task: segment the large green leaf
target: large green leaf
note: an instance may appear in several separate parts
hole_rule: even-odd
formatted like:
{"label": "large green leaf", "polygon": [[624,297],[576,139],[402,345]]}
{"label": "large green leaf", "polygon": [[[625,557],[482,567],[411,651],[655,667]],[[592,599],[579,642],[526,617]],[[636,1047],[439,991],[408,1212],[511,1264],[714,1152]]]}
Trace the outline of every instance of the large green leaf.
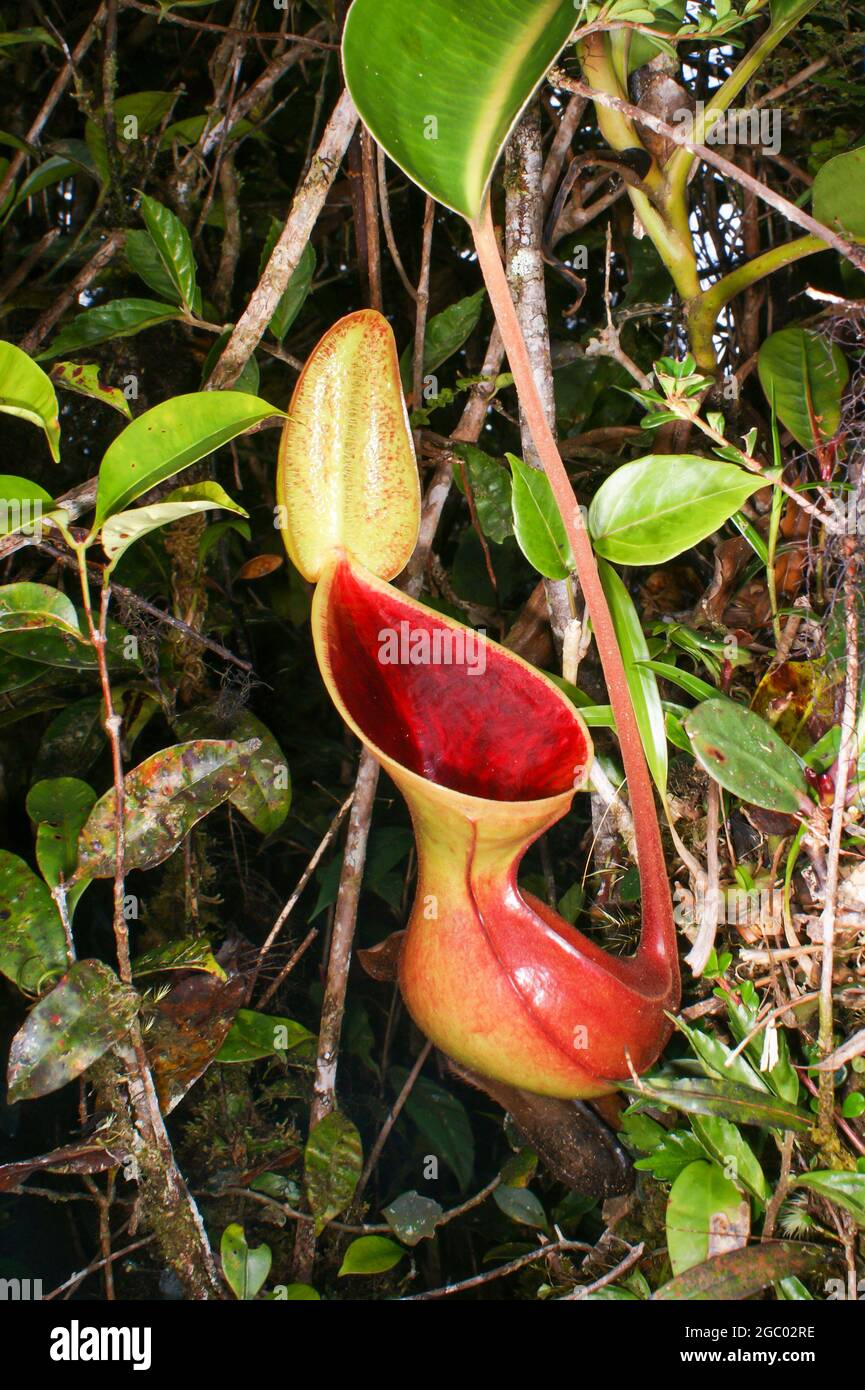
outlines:
{"label": "large green leaf", "polygon": [[198,392],[174,397],[150,409],[127,426],[108,448],[100,466],[94,527],[155,486],[267,418],[285,413],[260,399],[243,392],[224,391],[220,392]]}
{"label": "large green leaf", "polygon": [[12,475],[0,475],[0,534],[5,535],[20,531],[34,535],[42,520],[51,512],[54,505],[51,496],[42,487],[28,479]]}
{"label": "large green leaf", "polygon": [[722,526],[765,481],[728,462],[687,455],[651,455],[619,467],[601,486],[590,505],[588,525],[596,552],[615,563],[637,565],[661,564],[702,541]]}
{"label": "large green leaf", "polygon": [[[418,1076],[404,1108],[430,1147],[433,1154],[446,1163],[457,1179],[461,1190],[465,1191],[470,1183],[474,1164],[474,1143],[470,1120],[465,1108],[459,1099],[427,1077]],[[409,1073],[403,1068],[394,1067],[389,1070],[389,1079],[396,1093],[400,1094]]]}
{"label": "large green leaf", "polygon": [[[157,752],[124,777],[125,833],[125,869],[150,868],[162,862],[172,853],[196,823],[230,796],[246,773],[257,742],[243,744],[230,741],[200,740],[179,744]],[[79,859],[77,877],[111,878],[115,864],[115,794],[113,788],[97,802],[78,838]]]}
{"label": "large green leaf", "polygon": [[48,889],[23,860],[5,850],[0,850],[0,971],[22,989],[35,992],[47,974],[64,970],[67,963],[65,936],[58,912]]}
{"label": "large green leaf", "polygon": [[668,1251],[674,1274],[679,1275],[689,1268],[703,1263],[708,1257],[744,1246],[750,1229],[750,1210],[748,1202],[739,1190],[715,1164],[699,1160],[685,1167],[671,1187],[666,1213],[666,1230]]}
{"label": "large green leaf", "polygon": [[665,719],[656,676],[647,666],[649,651],[638,613],[627,589],[616,571],[604,561],[599,561],[599,571],[621,653],[630,694],[648,765],[661,795],[666,793],[668,757]]}
{"label": "large green leaf", "polygon": [[140,1002],[137,993],[120,981],[111,969],[98,960],[87,960],[74,963],[53,989],[33,1008],[11,1044],[8,1073],[9,1101],[36,1098],[56,1090],[79,1075],[125,1035],[135,1017]]}
{"label": "large green leaf", "polygon": [[768,809],[794,814],[808,807],[807,784],[798,760],[768,722],[758,715],[726,699],[716,698],[702,703],[689,713],[683,722],[698,761],[721,786],[746,802]]}
{"label": "large green leaf", "polygon": [[247,710],[226,727],[205,710],[196,710],[183,717],[178,723],[178,731],[184,738],[225,736],[237,740],[258,740],[258,748],[251,758],[248,775],[230,796],[231,802],[261,834],[271,834],[283,824],[290,808],[292,792],[289,768],[284,754],[275,737],[265,724]]}
{"label": "large green leaf", "polygon": [[313,1039],[314,1035],[302,1025],[289,1018],[264,1014],[257,1011],[241,1008],[237,1013],[216,1058],[221,1063],[246,1063],[282,1053],[287,1053],[307,1044]]}
{"label": "large green leaf", "polygon": [[812,331],[794,325],[773,334],[764,341],[758,352],[758,373],[765,395],[783,424],[805,449],[835,437],[840,424],[842,394],[850,375],[845,357],[838,347]]}
{"label": "large green leaf", "polygon": [[44,431],[54,462],[60,461],[60,430],[57,399],[53,384],[44,371],[24,352],[13,344],[4,341],[0,343],[0,411],[21,417],[41,427]]}
{"label": "large green leaf", "polygon": [[132,298],[117,300],[85,310],[61,330],[48,349],[39,354],[40,361],[75,351],[83,347],[90,347],[110,340],[134,335],[143,330],[181,316],[181,310],[174,306],[150,300]]}
{"label": "large green leaf", "polygon": [[739,1124],[751,1124],[766,1128],[808,1130],[814,1119],[808,1112],[769,1093],[735,1082],[725,1082],[699,1078],[671,1079],[651,1077],[636,1083],[621,1083],[620,1088],[646,1104],[667,1106],[690,1113],[721,1117]]}
{"label": "large green leaf", "polygon": [[562,518],[548,479],[542,471],[531,468],[513,454],[506,454],[512,470],[512,504],[514,531],[518,543],[524,555],[538,572],[548,578],[561,580],[567,578],[575,566]]}
{"label": "large green leaf", "polygon": [[573,0],[484,0],[483,4],[467,5],[464,0],[354,0],[344,30],[343,55],[345,79],[364,122],[393,160],[428,193],[470,220],[477,216],[501,149],[525,105],[564,46],[578,19]]}
{"label": "large green leaf", "polygon": [[812,205],[815,217],[830,228],[857,241],[865,241],[865,148],[860,147],[840,154],[831,159],[819,169],[813,184]]}

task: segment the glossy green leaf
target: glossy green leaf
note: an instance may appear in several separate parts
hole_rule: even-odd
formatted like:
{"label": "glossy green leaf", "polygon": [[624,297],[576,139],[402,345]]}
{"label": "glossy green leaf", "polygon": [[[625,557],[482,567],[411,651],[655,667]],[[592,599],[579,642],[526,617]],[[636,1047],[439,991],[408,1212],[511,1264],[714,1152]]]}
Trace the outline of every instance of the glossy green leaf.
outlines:
{"label": "glossy green leaf", "polygon": [[365,123],[390,156],[418,184],[439,201],[471,220],[478,214],[497,159],[523,108],[564,46],[578,19],[572,0],[492,0],[469,9],[459,0],[425,0],[424,4],[406,4],[404,0],[355,0],[344,28],[343,60],[346,83]]}
{"label": "glossy green leaf", "polygon": [[[512,486],[510,474],[499,462],[471,444],[454,444],[453,451],[458,460],[462,460],[473,497],[479,524],[484,535],[499,545],[513,533],[512,504]],[[458,462],[454,467],[453,478],[459,490],[464,493],[462,470]]]}
{"label": "glossy green leaf", "polygon": [[[487,292],[482,289],[472,295],[462,299],[430,318],[426,328],[424,343],[423,376],[435,371],[460,349],[476,327],[481,315]],[[411,392],[413,381],[413,345],[409,344],[401,355],[400,362],[401,379],[406,393]]]}
{"label": "glossy green leaf", "polygon": [[796,756],[762,717],[728,700],[719,698],[703,702],[687,714],[683,723],[699,763],[725,789],[749,804],[795,815],[808,805],[807,784]]}
{"label": "glossy green leaf", "polygon": [[666,1211],[667,1248],[674,1274],[678,1275],[711,1257],[745,1246],[750,1228],[750,1205],[736,1186],[728,1180],[715,1164],[698,1160],[683,1170],[671,1188]]}
{"label": "glossy green leaf", "polygon": [[314,1035],[300,1024],[289,1018],[265,1014],[249,1009],[239,1009],[235,1017],[230,1030],[215,1059],[222,1063],[246,1063],[282,1053],[292,1052],[310,1042]]}
{"label": "glossy green leaf", "polygon": [[662,795],[666,795],[668,756],[665,719],[656,676],[647,666],[649,651],[636,608],[624,584],[614,569],[604,561],[599,561],[599,572],[622,657],[632,702],[647,761],[654,780]]}
{"label": "glossy green leaf", "polygon": [[402,1194],[381,1211],[383,1216],[400,1241],[405,1245],[413,1247],[423,1239],[430,1239],[434,1237],[437,1226],[444,1213],[440,1203],[413,1190]]}
{"label": "glossy green leaf", "polygon": [[86,310],[78,315],[58,333],[48,348],[40,353],[38,360],[42,361],[115,339],[132,336],[143,330],[181,316],[181,309],[166,304],[144,299],[129,298],[116,300]]}
{"label": "glossy green leaf", "polygon": [[814,1121],[810,1113],[772,1094],[737,1083],[702,1079],[671,1080],[652,1077],[638,1083],[621,1083],[621,1089],[646,1103],[666,1106],[686,1112],[721,1117],[739,1124],[750,1124],[765,1128],[808,1130]]}
{"label": "glossy green leaf", "polygon": [[95,527],[149,490],[220,447],[268,417],[284,414],[259,398],[237,391],[199,392],[174,397],[146,411],[123,430],[106,451],[99,470]]}
{"label": "glossy green leaf", "polygon": [[28,992],[35,992],[48,975],[64,971],[67,964],[65,936],[57,909],[44,882],[38,878],[23,860],[5,850],[0,850],[0,971],[21,989]]}
{"label": "glossy green leaf", "polygon": [[865,1226],[865,1173],[845,1171],[820,1170],[798,1175],[794,1181],[794,1185],[809,1188],[828,1200],[850,1212],[860,1226]]}
{"label": "glossy green leaf", "polygon": [[[430,1146],[430,1151],[449,1167],[457,1179],[461,1190],[465,1191],[470,1183],[474,1165],[474,1143],[470,1121],[465,1108],[459,1099],[425,1076],[418,1076],[405,1105],[405,1112]],[[389,1079],[396,1094],[402,1090],[408,1075],[406,1069],[394,1067],[389,1070]]]}
{"label": "glossy green leaf", "polygon": [[743,1188],[761,1202],[766,1202],[770,1194],[761,1166],[752,1149],[733,1122],[716,1116],[703,1116],[693,1115],[691,1121],[693,1131],[705,1150],[730,1180]]}
{"label": "glossy green leaf", "polygon": [[224,1230],[220,1244],[220,1253],[223,1273],[226,1281],[237,1299],[243,1301],[253,1300],[264,1285],[270,1272],[272,1257],[271,1249],[265,1244],[252,1248],[248,1246],[243,1228],[239,1224],[233,1223]]}
{"label": "glossy green leaf", "polygon": [[[310,291],[316,266],[316,252],[310,240],[304,248],[299,261],[279,302],[270,320],[268,327],[275,338],[281,344],[298,315]],[[259,265],[259,276],[263,273],[274,247],[282,232],[283,226],[279,219],[272,218],[270,228],[262,253]]]}
{"label": "glossy green leaf", "polygon": [[814,216],[825,225],[844,236],[859,242],[865,241],[865,148],[860,147],[837,155],[819,169],[814,181],[812,193],[812,205]]}
{"label": "glossy green leaf", "polygon": [[245,517],[249,514],[228,496],[219,484],[210,481],[176,488],[161,502],[113,514],[102,525],[101,542],[108,559],[115,563],[129,546],[151,532],[188,516],[215,509],[223,509]]}
{"label": "glossy green leaf", "polygon": [[395,1266],[406,1254],[405,1250],[394,1241],[382,1236],[373,1235],[360,1237],[351,1242],[346,1252],[340,1269],[338,1273],[339,1277],[350,1275],[373,1275],[386,1272]]}
{"label": "glossy green leaf", "polygon": [[321,1301],[319,1293],[310,1285],[303,1283],[294,1283],[287,1285],[278,1285],[270,1297],[276,1301]]}
{"label": "glossy green leaf", "polygon": [[514,533],[524,556],[542,576],[553,579],[566,579],[575,566],[560,512],[547,477],[542,471],[531,468],[513,454],[506,454],[512,472],[512,502]]}
{"label": "glossy green leaf", "polygon": [[189,234],[179,218],[167,207],[145,194],[141,194],[140,212],[148,233],[155,248],[162,268],[173,288],[172,296],[190,312],[197,313],[200,309],[200,293],[197,286],[195,259]]}
{"label": "glossy green leaf", "polygon": [[52,381],[30,356],[11,343],[0,341],[0,411],[25,419],[43,429],[54,461],[60,461],[60,429],[57,398]]}
{"label": "glossy green leaf", "polygon": [[822,442],[834,438],[840,426],[841,398],[849,376],[847,362],[841,350],[813,331],[792,325],[764,339],[758,353],[758,374],[767,400],[782,423],[802,447],[809,449]]}
{"label": "glossy green leaf", "polygon": [[311,1130],[305,1149],[304,1173],[307,1198],[315,1219],[316,1234],[320,1234],[328,1222],[346,1210],[352,1200],[362,1170],[363,1154],[359,1132],[349,1119],[337,1111],[332,1111]]}
{"label": "glossy green leaf", "polygon": [[77,1077],[127,1033],[137,1013],[140,1000],[136,992],[121,982],[112,970],[98,960],[85,960],[74,963],[50,992],[37,1003],[12,1041],[8,1068],[9,1102],[36,1098],[54,1091]]}
{"label": "glossy green leaf", "polygon": [[118,411],[128,419],[132,418],[130,407],[123,391],[119,388],[103,386],[99,380],[99,373],[101,369],[99,365],[73,362],[56,362],[51,370],[51,379],[59,386],[70,391],[98,401]]}
{"label": "glossy green leaf", "polygon": [[148,288],[170,304],[179,304],[180,300],[178,292],[149,233],[141,229],[130,229],[126,234],[123,251],[130,269]]}
{"label": "glossy green leaf", "polygon": [[746,1299],[783,1277],[805,1275],[825,1267],[827,1255],[825,1247],[793,1241],[777,1241],[766,1245],[756,1245],[717,1256],[700,1265],[693,1267],[660,1287],[651,1297],[658,1301],[725,1301]]}
{"label": "glossy green leaf", "polygon": [[[125,868],[151,868],[167,859],[187,834],[206,814],[227,800],[248,769],[255,744],[200,739],[163,749],[129,772],[124,779]],[[113,788],[98,801],[80,834],[78,876],[100,878],[113,877],[115,862],[115,794]]]}
{"label": "glossy green leaf", "polygon": [[44,518],[50,514],[54,505],[50,494],[37,484],[28,479],[10,475],[0,475],[0,535],[7,535],[17,532],[35,535]]}
{"label": "glossy green leaf", "polygon": [[0,633],[9,633],[33,628],[50,627],[77,638],[82,636],[77,611],[69,599],[58,590],[46,585],[25,581],[0,587]]}
{"label": "glossy green leaf", "polygon": [[718,530],[765,481],[728,462],[687,455],[650,455],[621,466],[604,481],[590,504],[588,524],[596,553],[616,563],[638,565],[660,564],[682,553]]}

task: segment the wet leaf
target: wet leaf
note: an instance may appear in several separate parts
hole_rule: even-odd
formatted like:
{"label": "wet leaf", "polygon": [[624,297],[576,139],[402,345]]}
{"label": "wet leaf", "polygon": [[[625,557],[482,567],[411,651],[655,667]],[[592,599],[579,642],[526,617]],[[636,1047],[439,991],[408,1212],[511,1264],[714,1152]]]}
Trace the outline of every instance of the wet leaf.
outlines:
{"label": "wet leaf", "polygon": [[320,1234],[328,1222],[346,1210],[352,1200],[361,1172],[363,1160],[362,1146],[359,1132],[349,1119],[337,1111],[333,1111],[317,1124],[310,1133],[305,1150],[305,1181],[307,1198],[315,1219],[315,1233]]}
{"label": "wet leaf", "polygon": [[132,418],[130,407],[122,389],[102,385],[99,379],[101,367],[97,364],[70,362],[56,362],[51,370],[51,379],[59,386],[74,393],[99,401],[124,415],[128,419]]}
{"label": "wet leaf", "polygon": [[697,761],[723,787],[746,802],[766,809],[794,814],[808,809],[807,785],[798,760],[770,725],[758,715],[727,700],[713,699],[700,704],[685,717],[682,724],[691,741]]}
{"label": "wet leaf", "polygon": [[512,504],[514,533],[520,548],[528,561],[545,578],[565,580],[574,568],[574,562],[557,503],[548,480],[543,472],[529,467],[514,455],[506,454],[512,472]]}
{"label": "wet leaf", "polygon": [[841,350],[816,333],[798,326],[793,326],[774,333],[763,341],[758,354],[759,378],[768,402],[772,403],[780,421],[804,448],[811,448],[823,441],[834,438],[840,426],[841,397],[849,377],[847,362]]}
{"label": "wet leaf", "polygon": [[650,455],[621,466],[604,481],[593,498],[589,511],[588,525],[597,554],[619,564],[643,565],[660,564],[682,553],[717,531],[766,481],[730,463],[689,455]]}
{"label": "wet leaf", "polygon": [[[248,770],[250,760],[257,744],[212,740],[196,740],[160,750],[125,776],[124,784],[126,844],[125,865],[127,871],[134,868],[151,868],[167,859],[195,824],[229,797]],[[115,856],[115,794],[113,788],[98,801],[79,837],[79,875],[97,878],[113,877]]]}
{"label": "wet leaf", "polygon": [[0,850],[0,971],[25,992],[35,992],[48,975],[64,971],[67,964],[65,936],[57,909],[48,889],[23,860],[5,850]]}
{"label": "wet leaf", "polygon": [[128,1032],[138,1010],[139,997],[135,991],[121,983],[113,971],[96,959],[74,962],[53,989],[36,1004],[12,1042],[8,1070],[9,1102],[36,1098],[54,1091],[80,1075]]}
{"label": "wet leaf", "polygon": [[393,334],[383,315],[365,309],[340,320],[325,334],[309,358],[294,391],[280,446],[277,485],[283,539],[293,564],[308,580],[317,581],[328,562],[343,548],[380,578],[391,579],[403,569],[413,551],[419,527],[420,497],[417,466],[400,382]]}
{"label": "wet leaf", "polygon": [[53,460],[57,462],[60,456],[60,429],[57,399],[52,381],[30,356],[9,342],[0,341],[0,411],[25,419],[43,428]]}
{"label": "wet leaf", "polygon": [[430,1239],[434,1237],[437,1225],[444,1213],[440,1204],[432,1199],[422,1196],[413,1190],[402,1194],[386,1207],[382,1209],[382,1214],[394,1233],[403,1244],[413,1248],[423,1239]]}
{"label": "wet leaf", "polygon": [[753,1246],[716,1257],[687,1271],[665,1284],[652,1295],[654,1300],[685,1301],[722,1301],[746,1299],[763,1288],[785,1277],[806,1275],[826,1265],[827,1248],[794,1241],[778,1241],[771,1244]]}
{"label": "wet leaf", "polygon": [[674,1274],[678,1275],[708,1259],[745,1246],[750,1228],[750,1206],[736,1186],[726,1178],[715,1164],[697,1160],[681,1172],[671,1188],[666,1211],[666,1230],[668,1251]]}
{"label": "wet leaf", "polygon": [[360,1237],[351,1242],[346,1251],[338,1276],[355,1275],[373,1275],[386,1272],[395,1266],[405,1255],[405,1250],[395,1242],[385,1237],[375,1235]]}
{"label": "wet leaf", "polygon": [[265,1014],[241,1007],[237,1013],[231,1028],[219,1052],[217,1060],[222,1063],[246,1063],[285,1052],[292,1052],[313,1040],[314,1034],[300,1024],[286,1017]]}
{"label": "wet leaf", "polygon": [[127,426],[108,448],[100,465],[94,531],[98,529],[106,518],[122,510],[143,494],[267,418],[284,413],[259,398],[237,390],[214,392],[197,392],[173,397],[148,410]]}
{"label": "wet leaf", "polygon": [[221,1238],[220,1251],[223,1273],[228,1284],[237,1299],[243,1301],[253,1300],[264,1285],[270,1272],[272,1257],[269,1247],[265,1244],[252,1248],[248,1247],[244,1230],[240,1225],[233,1223],[226,1228]]}

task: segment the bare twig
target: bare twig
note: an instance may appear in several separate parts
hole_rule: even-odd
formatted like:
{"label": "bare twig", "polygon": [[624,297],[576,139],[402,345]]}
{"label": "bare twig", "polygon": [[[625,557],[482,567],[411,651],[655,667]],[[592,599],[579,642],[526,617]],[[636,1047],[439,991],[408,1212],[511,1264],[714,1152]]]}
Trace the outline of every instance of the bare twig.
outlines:
{"label": "bare twig", "polygon": [[111,261],[124,240],[124,232],[116,229],[108,235],[103,243],[79,273],[65,288],[51,307],[43,313],[21,341],[20,348],[31,355],[41,344],[69,306],[77,303],[80,295]]}
{"label": "bare twig", "polygon": [[294,199],[283,229],[256,288],[211,374],[207,389],[215,390],[231,386],[260,342],[306,246],[357,124],[357,113],[348,91],[344,90],[336,106],[308,171]]}
{"label": "bare twig", "polygon": [[577,1301],[586,1299],[588,1296],[613,1283],[620,1278],[641,1259],[645,1249],[644,1243],[640,1242],[637,1246],[633,1247],[626,1256],[618,1265],[590,1284],[575,1289],[558,1301]]}
{"label": "bare twig", "polygon": [[453,1295],[484,1285],[514,1273],[537,1261],[562,1252],[579,1251],[588,1253],[594,1248],[583,1242],[562,1239],[557,1241],[545,1244],[487,1273],[421,1293],[404,1297],[401,1301],[428,1301]]}
{"label": "bare twig", "polygon": [[355,1193],[355,1202],[360,1197],[378,1161],[385,1144],[404,1106],[410,1095],[418,1076],[432,1049],[432,1043],[427,1041],[415,1061],[371,1149],[361,1174]]}

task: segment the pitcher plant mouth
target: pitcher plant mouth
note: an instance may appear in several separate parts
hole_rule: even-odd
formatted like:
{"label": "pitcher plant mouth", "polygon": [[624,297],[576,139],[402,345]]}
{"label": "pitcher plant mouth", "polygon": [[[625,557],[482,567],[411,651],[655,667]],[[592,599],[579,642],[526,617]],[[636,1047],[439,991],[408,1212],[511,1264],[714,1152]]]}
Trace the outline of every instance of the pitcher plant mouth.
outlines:
{"label": "pitcher plant mouth", "polygon": [[585,783],[593,755],[589,733],[573,706],[555,686],[522,659],[478,633],[421,604],[377,578],[343,553],[332,558],[317,587],[312,613],[318,661],[331,694],[345,719],[384,765],[394,764],[419,778],[460,795],[493,802],[535,802],[570,794]]}
{"label": "pitcher plant mouth", "polygon": [[318,581],[311,620],[318,661],[331,696],[344,719],[393,778],[409,803],[418,844],[418,886],[400,964],[400,984],[409,1011],[422,1030],[451,1057],[488,1077],[543,1094],[572,1098],[604,1094],[633,1071],[644,1071],[660,1053],[672,1029],[665,1015],[678,1001],[678,966],[665,921],[649,915],[637,952],[629,958],[613,958],[550,908],[516,886],[518,864],[534,840],[566,814],[593,761],[591,739],[576,709],[552,683],[513,653],[404,595],[341,551],[331,556]]}

